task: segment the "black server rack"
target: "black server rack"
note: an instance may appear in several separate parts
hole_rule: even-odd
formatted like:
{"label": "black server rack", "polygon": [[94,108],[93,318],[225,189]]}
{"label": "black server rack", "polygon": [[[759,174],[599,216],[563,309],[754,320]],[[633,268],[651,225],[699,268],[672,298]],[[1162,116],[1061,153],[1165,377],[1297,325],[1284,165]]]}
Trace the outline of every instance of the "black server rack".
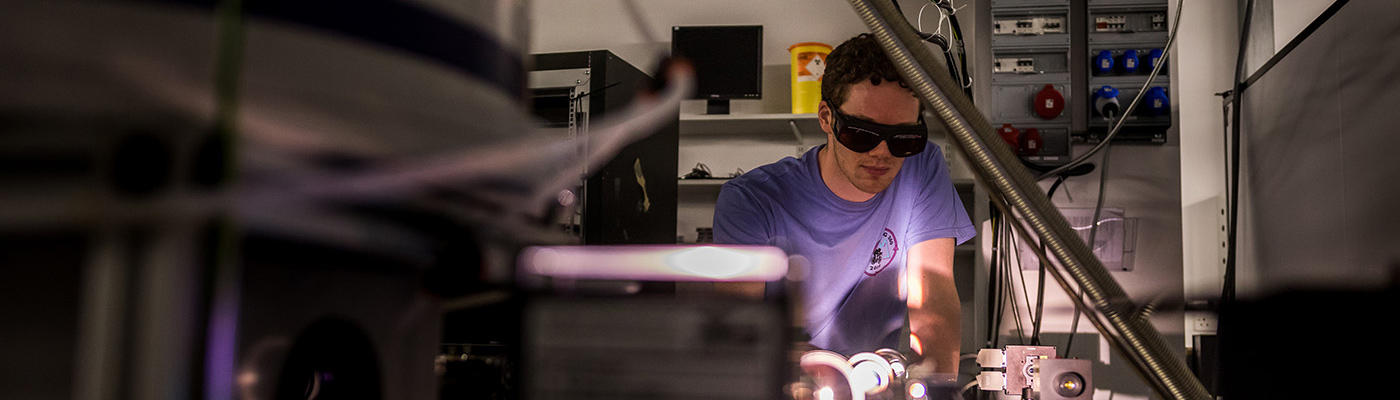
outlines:
{"label": "black server rack", "polygon": [[[574,228],[585,244],[674,244],[677,207],[677,183],[674,173],[678,161],[679,113],[677,109],[677,120],[664,128],[624,148],[610,161],[594,171],[580,171],[588,176],[578,197],[581,201],[580,215]],[[548,125],[567,129],[570,135],[586,135],[590,124],[597,125],[635,101],[638,95],[652,86],[653,78],[608,50],[539,54],[533,57],[532,76],[551,76],[557,79],[534,79],[530,85],[535,114],[544,119]]]}

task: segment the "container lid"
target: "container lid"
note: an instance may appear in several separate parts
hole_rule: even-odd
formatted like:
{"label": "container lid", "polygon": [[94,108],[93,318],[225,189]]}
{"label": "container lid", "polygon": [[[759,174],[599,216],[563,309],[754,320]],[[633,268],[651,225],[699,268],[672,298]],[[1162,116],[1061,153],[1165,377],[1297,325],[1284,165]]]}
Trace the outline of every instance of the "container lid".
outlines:
{"label": "container lid", "polygon": [[815,42],[801,42],[803,43],[798,43],[791,46],[788,50],[791,51],[797,47],[808,46],[817,46],[824,47],[830,50],[833,47],[830,45],[825,43]]}

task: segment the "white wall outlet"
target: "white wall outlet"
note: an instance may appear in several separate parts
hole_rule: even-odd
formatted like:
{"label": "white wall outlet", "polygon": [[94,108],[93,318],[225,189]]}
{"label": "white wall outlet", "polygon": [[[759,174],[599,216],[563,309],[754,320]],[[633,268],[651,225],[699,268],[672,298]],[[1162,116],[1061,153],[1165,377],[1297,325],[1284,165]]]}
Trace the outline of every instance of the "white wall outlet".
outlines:
{"label": "white wall outlet", "polygon": [[1212,334],[1217,332],[1217,318],[1212,315],[1196,315],[1192,318],[1194,330],[1198,333],[1205,334],[1209,333]]}

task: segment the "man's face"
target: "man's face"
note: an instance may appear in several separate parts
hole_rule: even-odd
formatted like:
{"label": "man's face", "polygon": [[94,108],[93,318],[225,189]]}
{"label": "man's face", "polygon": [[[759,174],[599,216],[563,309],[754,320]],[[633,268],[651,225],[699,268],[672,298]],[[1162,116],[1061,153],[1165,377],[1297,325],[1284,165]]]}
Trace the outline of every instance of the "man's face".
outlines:
{"label": "man's face", "polygon": [[[854,152],[837,141],[834,134],[834,118],[829,102],[822,102],[818,111],[822,128],[827,134],[827,147],[832,150],[840,174],[861,192],[875,194],[889,187],[902,166],[904,159],[895,157],[890,154],[888,143],[882,142],[875,148],[865,153]],[[909,90],[901,87],[897,83],[883,82],[879,85],[873,85],[868,81],[861,81],[850,88],[847,98],[839,110],[845,115],[887,125],[904,125],[917,123],[919,116],[919,101]]]}

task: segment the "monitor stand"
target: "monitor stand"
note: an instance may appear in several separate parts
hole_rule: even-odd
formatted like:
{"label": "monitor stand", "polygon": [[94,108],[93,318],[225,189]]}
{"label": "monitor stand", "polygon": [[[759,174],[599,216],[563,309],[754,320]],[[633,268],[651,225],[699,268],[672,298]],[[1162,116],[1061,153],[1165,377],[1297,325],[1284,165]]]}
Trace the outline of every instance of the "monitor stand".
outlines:
{"label": "monitor stand", "polygon": [[706,114],[729,114],[730,108],[730,101],[727,99],[707,99],[707,103]]}

